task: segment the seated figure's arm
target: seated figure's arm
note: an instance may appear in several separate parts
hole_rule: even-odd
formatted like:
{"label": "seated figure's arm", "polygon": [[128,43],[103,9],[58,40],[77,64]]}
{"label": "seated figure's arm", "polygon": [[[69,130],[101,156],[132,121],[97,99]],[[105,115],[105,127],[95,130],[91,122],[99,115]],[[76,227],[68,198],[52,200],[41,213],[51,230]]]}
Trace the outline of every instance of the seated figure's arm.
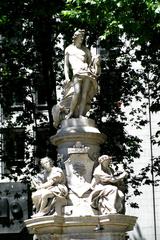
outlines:
{"label": "seated figure's arm", "polygon": [[50,187],[54,184],[54,181],[52,179],[47,181],[46,182],[41,184],[37,186],[37,189],[42,189]]}
{"label": "seated figure's arm", "polygon": [[126,176],[127,178],[127,174],[128,175],[126,171],[124,171],[122,172],[117,175],[115,173],[115,176],[114,176],[117,181],[123,180]]}
{"label": "seated figure's arm", "polygon": [[124,171],[125,172],[121,172],[118,176],[116,174],[111,177],[110,180],[107,180],[111,183],[116,184],[116,187],[118,183],[119,184],[121,185],[124,179],[127,175],[128,174]]}
{"label": "seated figure's arm", "polygon": [[38,189],[41,189],[50,187],[55,184],[60,183],[62,178],[62,172],[61,171],[57,171],[52,175],[50,176],[46,182],[39,185]]}
{"label": "seated figure's arm", "polygon": [[34,178],[32,178],[31,185],[32,187],[38,189],[39,185]]}
{"label": "seated figure's arm", "polygon": [[91,187],[89,187],[93,190],[96,185],[98,182],[96,178],[94,176],[91,182]]}
{"label": "seated figure's arm", "polygon": [[54,184],[62,183],[64,179],[64,175],[62,170],[59,168],[57,168],[56,172],[53,172],[55,173],[51,176],[51,180],[52,179]]}
{"label": "seated figure's arm", "polygon": [[106,183],[106,184],[111,182],[112,180],[112,176],[111,176],[108,174],[96,174],[98,175],[95,174],[94,176],[96,180],[96,183],[102,183],[102,184]]}
{"label": "seated figure's arm", "polygon": [[102,175],[100,177],[100,182],[103,183],[107,183],[105,184],[109,183],[108,184],[113,182],[114,180],[112,176],[108,176]]}
{"label": "seated figure's arm", "polygon": [[32,187],[38,189],[39,185],[40,185],[45,181],[44,178],[45,180],[44,172],[38,174],[37,175],[32,177],[31,184]]}

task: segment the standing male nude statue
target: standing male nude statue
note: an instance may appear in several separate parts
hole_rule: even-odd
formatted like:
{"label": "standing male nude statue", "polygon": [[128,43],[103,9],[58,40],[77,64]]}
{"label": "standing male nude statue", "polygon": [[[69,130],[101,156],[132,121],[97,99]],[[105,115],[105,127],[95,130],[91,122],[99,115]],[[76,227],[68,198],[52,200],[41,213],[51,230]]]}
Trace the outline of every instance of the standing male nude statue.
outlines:
{"label": "standing male nude statue", "polygon": [[[66,85],[72,81],[73,82],[74,92],[72,98],[68,115],[67,114],[66,119],[73,117],[80,117],[85,115],[86,111],[86,105],[91,101],[97,90],[97,78],[100,74],[100,61],[99,55],[96,61],[96,67],[94,68],[93,69],[92,63],[92,59],[90,51],[83,44],[85,32],[84,30],[77,30],[74,34],[72,38],[73,42],[65,49],[65,58],[64,65],[65,81]],[[77,111],[77,115],[75,114],[75,110]],[[98,64],[99,68],[97,68]]]}

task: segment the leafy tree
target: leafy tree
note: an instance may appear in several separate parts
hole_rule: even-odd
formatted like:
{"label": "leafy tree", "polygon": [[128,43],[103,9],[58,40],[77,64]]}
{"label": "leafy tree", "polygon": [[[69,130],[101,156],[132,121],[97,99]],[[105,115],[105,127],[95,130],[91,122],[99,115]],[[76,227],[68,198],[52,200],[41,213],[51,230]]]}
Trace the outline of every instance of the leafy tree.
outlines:
{"label": "leafy tree", "polygon": [[[1,4],[2,14],[1,13],[0,23],[2,35],[1,40],[2,52],[1,57],[2,61],[1,66],[1,87],[2,95],[1,102],[10,127],[14,127],[11,120],[12,115],[13,93],[15,98],[22,96],[24,105],[22,112],[17,118],[17,124],[24,127],[33,125],[36,130],[39,125],[43,127],[49,121],[49,136],[53,135],[55,131],[52,123],[51,108],[56,102],[56,82],[58,87],[62,87],[63,71],[61,64],[63,57],[63,51],[58,46],[60,33],[65,39],[64,45],[68,44],[75,29],[80,28],[86,28],[87,41],[88,47],[92,46],[99,47],[102,52],[102,74],[99,80],[100,90],[93,102],[90,117],[95,119],[99,129],[107,135],[107,140],[102,149],[102,153],[107,153],[115,156],[115,162],[122,163],[128,172],[130,177],[130,182],[136,195],[140,194],[137,189],[143,179],[150,182],[147,174],[151,169],[159,173],[158,162],[159,158],[153,160],[153,166],[146,166],[138,176],[135,174],[131,165],[135,158],[139,158],[141,149],[140,146],[141,140],[125,132],[125,127],[128,123],[127,117],[121,108],[121,104],[128,107],[134,98],[139,103],[139,107],[130,111],[131,121],[138,128],[143,127],[147,122],[145,116],[148,107],[147,104],[149,97],[153,98],[149,110],[159,112],[159,57],[160,27],[159,22],[160,14],[160,6],[158,1],[148,0],[121,0],[108,1],[104,0],[77,0],[55,1],[44,0],[38,1],[34,0],[12,1],[7,0]],[[48,114],[43,116],[35,103],[33,91],[39,88],[41,83],[43,91],[43,95],[47,102]],[[33,139],[26,128],[26,134],[28,143],[34,144]],[[158,130],[154,139],[155,144],[159,144],[159,132]],[[27,158],[31,168],[34,165],[29,153]],[[141,70],[135,69],[134,64],[138,61],[141,66]],[[142,98],[147,100],[141,104]]]}
{"label": "leafy tree", "polygon": [[[56,132],[53,126],[51,111],[52,106],[56,103],[56,75],[59,69],[58,63],[61,56],[56,54],[61,51],[56,46],[59,40],[58,36],[60,32],[59,29],[59,25],[57,22],[57,15],[63,5],[63,1],[56,1],[52,2],[43,0],[39,1],[11,1],[9,0],[1,3],[1,18],[0,22],[1,30],[1,99],[1,104],[5,118],[3,122],[3,128],[8,128],[21,127],[25,129],[26,143],[25,153],[28,164],[33,168],[33,157],[42,157],[37,155],[37,153],[32,154],[29,149],[27,149],[28,144],[35,145],[35,143],[32,135],[33,129],[37,132],[38,127],[46,127],[49,129],[48,138]],[[40,94],[38,101],[47,102],[47,106],[48,114],[43,115],[41,109],[37,107],[37,103],[35,97],[35,93],[37,89]],[[16,116],[16,122],[13,113],[15,109],[14,105],[15,101],[20,114]],[[19,166],[14,172],[19,175],[23,174],[21,169]],[[52,147],[53,157],[56,155],[55,151]],[[48,149],[45,151],[50,151],[50,144],[48,144]],[[28,167],[26,169],[25,175],[27,176]]]}
{"label": "leafy tree", "polygon": [[[88,45],[96,45],[98,40],[98,44],[102,49],[106,51],[106,55],[102,58],[102,64],[105,66],[99,83],[101,87],[100,95],[97,96],[91,116],[95,118],[100,129],[108,135],[108,141],[104,146],[103,151],[116,156],[117,161],[123,162],[131,178],[131,183],[136,195],[141,194],[135,189],[141,184],[142,180],[147,184],[154,183],[149,179],[148,172],[155,172],[157,177],[159,171],[157,167],[159,158],[154,158],[152,162],[152,166],[146,166],[139,175],[136,176],[131,167],[127,163],[133,162],[135,158],[140,156],[140,144],[141,140],[136,137],[128,135],[124,130],[128,120],[119,107],[121,100],[125,106],[129,106],[134,98],[139,103],[139,107],[131,110],[130,114],[132,122],[137,128],[142,128],[147,122],[145,116],[148,108],[152,111],[159,112],[159,39],[160,27],[159,23],[160,17],[160,6],[158,1],[115,1],[105,1],[101,0],[85,1],[68,1],[66,3],[66,8],[62,13],[63,21],[68,23],[69,28],[79,27],[84,28],[90,33],[88,41]],[[154,143],[159,145],[159,131],[157,131]],[[142,65],[140,70],[134,68],[134,64],[138,62]],[[149,106],[149,98],[152,99]],[[106,116],[107,120],[102,122]],[[108,57],[106,63],[106,56]]]}

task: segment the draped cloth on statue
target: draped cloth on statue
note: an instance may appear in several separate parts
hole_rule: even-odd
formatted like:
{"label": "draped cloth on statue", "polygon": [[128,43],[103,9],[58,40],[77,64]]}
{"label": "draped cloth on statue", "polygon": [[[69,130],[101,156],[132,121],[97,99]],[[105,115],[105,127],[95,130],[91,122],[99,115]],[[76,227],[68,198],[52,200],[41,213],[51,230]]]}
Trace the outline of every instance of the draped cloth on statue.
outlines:
{"label": "draped cloth on statue", "polygon": [[95,170],[93,175],[95,179],[96,183],[93,190],[91,194],[91,203],[92,207],[100,210],[101,214],[116,213],[121,211],[123,207],[123,203],[124,195],[113,182],[113,178],[114,178],[112,169],[110,167],[111,172],[109,173],[104,172],[101,165],[99,165]]}

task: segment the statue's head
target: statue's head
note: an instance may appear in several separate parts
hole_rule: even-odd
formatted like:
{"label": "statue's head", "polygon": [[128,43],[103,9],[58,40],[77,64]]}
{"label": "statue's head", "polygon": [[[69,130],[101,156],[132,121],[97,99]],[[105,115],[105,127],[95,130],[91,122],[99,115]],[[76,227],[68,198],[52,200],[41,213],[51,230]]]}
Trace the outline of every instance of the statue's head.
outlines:
{"label": "statue's head", "polygon": [[112,157],[107,155],[103,155],[99,157],[98,160],[99,163],[102,164],[105,162],[107,162],[109,165],[112,160]]}
{"label": "statue's head", "polygon": [[81,36],[84,40],[85,32],[85,30],[83,29],[79,29],[74,33],[72,38],[73,42],[75,42],[77,38]]}
{"label": "statue's head", "polygon": [[40,162],[42,167],[45,168],[47,168],[53,166],[53,162],[51,158],[47,157],[43,157],[45,158],[41,158]]}

